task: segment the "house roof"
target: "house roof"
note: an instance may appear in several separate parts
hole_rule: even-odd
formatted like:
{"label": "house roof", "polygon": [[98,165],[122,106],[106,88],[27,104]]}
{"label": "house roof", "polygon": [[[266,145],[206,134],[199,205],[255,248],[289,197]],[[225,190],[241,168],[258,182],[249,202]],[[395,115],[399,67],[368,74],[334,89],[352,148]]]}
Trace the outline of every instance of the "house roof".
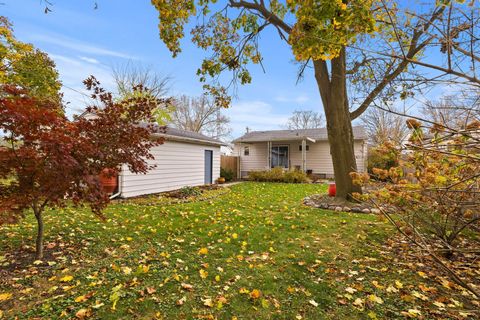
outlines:
{"label": "house roof", "polygon": [[[173,140],[184,141],[194,143],[201,143],[210,145],[223,146],[228,144],[221,141],[207,136],[200,133],[175,128],[166,126],[166,132],[161,132],[157,133],[157,135],[164,137],[167,139]],[[95,114],[91,113],[92,112],[85,111],[78,117],[95,117]],[[138,125],[146,128],[147,124],[143,122]],[[158,125],[155,125],[160,132],[163,127]]]}
{"label": "house roof", "polygon": [[[315,129],[282,130],[257,131],[253,131],[249,132],[238,138],[232,141],[235,143],[244,142],[253,142],[276,141],[283,141],[302,140],[308,138],[316,140],[324,141],[328,140],[327,129],[325,128],[317,128]],[[354,140],[362,140],[367,139],[367,136],[365,130],[362,126],[354,126],[353,129]]]}
{"label": "house roof", "polygon": [[160,133],[161,136],[165,136],[165,138],[169,138],[173,140],[180,140],[196,142],[202,142],[208,144],[222,146],[226,145],[226,143],[216,139],[207,136],[197,132],[188,131],[171,127],[166,127],[166,133]]}

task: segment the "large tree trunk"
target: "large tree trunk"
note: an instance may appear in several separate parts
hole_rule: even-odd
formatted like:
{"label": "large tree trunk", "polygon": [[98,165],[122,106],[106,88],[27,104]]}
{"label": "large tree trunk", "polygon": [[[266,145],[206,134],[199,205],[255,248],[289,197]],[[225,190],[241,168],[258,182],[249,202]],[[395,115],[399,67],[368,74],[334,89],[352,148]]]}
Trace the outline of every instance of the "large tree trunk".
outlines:
{"label": "large tree trunk", "polygon": [[44,228],[42,212],[40,210],[36,209],[34,212],[37,222],[37,227],[36,248],[36,253],[35,257],[38,261],[39,260],[43,258],[43,248],[44,232]]}
{"label": "large tree trunk", "polygon": [[336,188],[336,197],[344,199],[350,199],[352,193],[356,192],[361,193],[361,187],[353,183],[349,173],[357,170],[354,149],[354,141],[348,101],[346,83],[346,75],[345,50],[343,49],[337,58],[332,59],[331,64],[331,77],[329,77],[329,73],[326,62],[318,60],[314,62],[315,76],[323,103],[327,125],[328,138],[333,165]]}

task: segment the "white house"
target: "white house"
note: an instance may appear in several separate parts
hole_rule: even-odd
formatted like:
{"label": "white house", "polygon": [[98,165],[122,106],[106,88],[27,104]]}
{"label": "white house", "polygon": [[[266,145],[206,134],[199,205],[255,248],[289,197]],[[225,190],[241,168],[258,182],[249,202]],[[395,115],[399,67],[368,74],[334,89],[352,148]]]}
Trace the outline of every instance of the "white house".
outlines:
{"label": "white house", "polygon": [[[319,128],[317,129],[287,130],[255,131],[247,132],[246,134],[234,140],[234,150],[233,154],[240,157],[240,173],[241,177],[247,176],[249,171],[262,170],[268,170],[275,167],[283,167],[287,169],[297,169],[320,176],[322,178],[334,178],[333,165],[330,153],[326,128]],[[354,148],[358,171],[362,172],[366,171],[367,159],[367,136],[363,127],[353,126],[354,142]]]}
{"label": "white house", "polygon": [[118,192],[113,196],[126,197],[124,198],[167,191],[178,189],[187,186],[197,186],[214,183],[220,176],[220,147],[225,144],[218,140],[210,138],[202,134],[168,127],[166,133],[157,134],[164,137],[166,141],[162,144],[149,150],[154,157],[154,160],[147,160],[149,164],[157,166],[145,174],[137,174],[130,172],[126,165],[123,166],[118,178]]}

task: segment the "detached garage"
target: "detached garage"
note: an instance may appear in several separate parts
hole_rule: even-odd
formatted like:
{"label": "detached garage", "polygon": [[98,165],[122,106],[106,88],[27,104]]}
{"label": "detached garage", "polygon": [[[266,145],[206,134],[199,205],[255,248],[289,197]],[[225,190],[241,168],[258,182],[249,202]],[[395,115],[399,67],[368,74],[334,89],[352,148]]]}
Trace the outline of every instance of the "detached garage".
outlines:
{"label": "detached garage", "polygon": [[115,195],[125,198],[168,191],[179,189],[186,186],[197,186],[214,183],[220,177],[220,148],[224,143],[201,134],[168,127],[166,133],[160,135],[166,139],[162,145],[152,148],[150,152],[156,158],[148,161],[149,164],[157,166],[146,174],[136,174],[129,171],[127,166],[123,166],[118,179],[118,191]]}

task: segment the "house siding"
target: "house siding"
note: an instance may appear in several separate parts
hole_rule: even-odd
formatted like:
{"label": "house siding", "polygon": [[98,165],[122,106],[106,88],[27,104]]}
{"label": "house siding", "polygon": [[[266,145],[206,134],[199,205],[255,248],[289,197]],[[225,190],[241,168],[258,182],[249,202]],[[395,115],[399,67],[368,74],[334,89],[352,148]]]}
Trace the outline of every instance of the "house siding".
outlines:
{"label": "house siding", "polygon": [[212,181],[218,179],[220,175],[220,147],[214,146],[195,144],[168,140],[163,144],[151,149],[151,153],[155,158],[147,161],[149,165],[156,165],[156,167],[150,170],[145,174],[136,174],[129,171],[125,164],[122,168],[121,182],[122,188],[121,196],[125,198],[148,194],[163,192],[178,189],[187,186],[197,186],[204,185],[205,173],[205,150],[213,150]]}
{"label": "house siding", "polygon": [[[256,143],[247,143],[235,144],[234,149],[234,154],[240,156],[240,167],[242,177],[245,177],[249,171],[256,170],[265,170],[269,168],[268,161],[267,146],[267,142],[260,142]],[[333,164],[331,158],[329,145],[327,141],[319,141],[315,143],[307,142],[309,149],[306,153],[306,170],[312,170],[316,174],[324,174],[328,177],[333,177]],[[289,165],[292,169],[297,166],[301,168],[302,164],[302,155],[299,149],[302,141],[274,141],[271,146],[289,146]],[[356,140],[354,144],[354,149],[357,165],[358,172],[364,172],[366,169],[366,148],[364,140]],[[245,157],[243,152],[245,146],[249,146],[249,155]]]}

